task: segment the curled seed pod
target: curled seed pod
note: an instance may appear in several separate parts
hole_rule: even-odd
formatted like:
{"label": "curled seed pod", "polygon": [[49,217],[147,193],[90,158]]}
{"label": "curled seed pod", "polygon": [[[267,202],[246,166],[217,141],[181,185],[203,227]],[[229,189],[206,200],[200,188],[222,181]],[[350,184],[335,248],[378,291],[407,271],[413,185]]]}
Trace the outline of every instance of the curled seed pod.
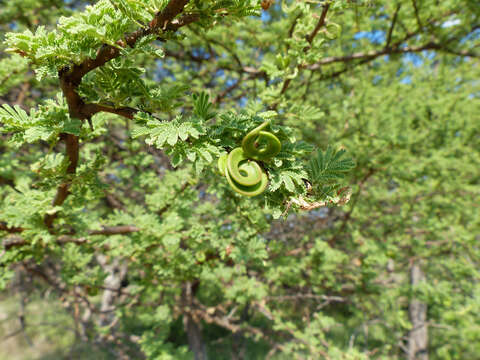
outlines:
{"label": "curled seed pod", "polygon": [[258,163],[250,160],[246,157],[242,148],[236,148],[229,153],[227,160],[227,167],[229,176],[238,183],[247,186],[251,186],[256,184],[260,182],[261,180],[262,169]]}
{"label": "curled seed pod", "polygon": [[247,158],[264,161],[269,159],[273,157],[279,153],[281,149],[281,144],[278,138],[273,134],[267,131],[263,131],[270,123],[268,120],[259,126],[248,133],[244,138],[242,142],[242,148]]}
{"label": "curled seed pod", "polygon": [[254,161],[247,159],[244,154],[242,148],[235,148],[232,152],[219,158],[218,165],[221,174],[226,176],[228,182],[235,191],[243,195],[250,196],[256,196],[263,192],[268,184],[268,177],[264,170]]}
{"label": "curled seed pod", "polygon": [[233,149],[229,154],[225,154],[220,157],[217,162],[218,168],[221,174],[226,177],[229,184],[235,191],[243,195],[250,196],[255,196],[261,194],[266,188],[268,184],[268,177],[265,171],[255,160],[267,160],[276,155],[281,150],[281,144],[278,138],[271,133],[262,130],[269,125],[269,122],[265,122],[244,136],[241,147]]}
{"label": "curled seed pod", "polygon": [[220,156],[217,163],[219,171],[222,176],[225,176],[226,167],[227,157],[228,159],[228,154],[224,154]]}

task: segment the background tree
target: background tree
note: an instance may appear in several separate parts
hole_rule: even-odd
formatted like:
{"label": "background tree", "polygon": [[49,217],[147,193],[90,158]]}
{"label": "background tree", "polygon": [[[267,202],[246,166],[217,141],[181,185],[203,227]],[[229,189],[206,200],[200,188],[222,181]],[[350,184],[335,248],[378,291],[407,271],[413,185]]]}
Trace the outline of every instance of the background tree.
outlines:
{"label": "background tree", "polygon": [[[39,328],[57,328],[48,335],[58,339],[62,326],[72,331],[63,335],[54,357],[181,359],[290,358],[361,359],[376,358],[441,359],[474,358],[479,352],[479,198],[480,126],[478,45],[480,5],[470,1],[283,1],[268,5],[258,1],[116,0],[68,1],[6,1],[0,16],[5,48],[0,61],[1,128],[0,181],[0,234],[3,238],[1,283],[10,296],[18,294],[20,305],[14,328],[4,334],[8,338],[17,335],[33,347],[37,343]],[[268,172],[269,186],[263,194],[251,198],[237,194],[218,170],[217,158],[237,147],[247,133],[266,120],[282,144],[282,152],[260,165]],[[65,317],[37,314],[31,311],[47,301],[52,308],[63,305]],[[346,149],[357,165],[347,174],[353,199],[342,207],[350,197],[343,177],[354,165],[339,149]]]}

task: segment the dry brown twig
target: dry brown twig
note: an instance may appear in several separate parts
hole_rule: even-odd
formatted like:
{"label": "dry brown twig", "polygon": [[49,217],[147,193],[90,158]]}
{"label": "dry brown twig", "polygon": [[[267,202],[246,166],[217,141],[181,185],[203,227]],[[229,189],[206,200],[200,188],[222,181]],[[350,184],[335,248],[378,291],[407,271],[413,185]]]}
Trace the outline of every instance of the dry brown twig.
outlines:
{"label": "dry brown twig", "polygon": [[283,212],[282,216],[285,216],[288,212],[292,205],[296,205],[300,209],[306,211],[310,211],[318,208],[325,207],[329,205],[335,205],[340,206],[344,205],[349,202],[352,194],[350,188],[346,187],[337,190],[337,197],[333,199],[318,202],[316,201],[312,202],[306,201],[301,195],[297,198],[292,198],[287,202],[285,211]]}

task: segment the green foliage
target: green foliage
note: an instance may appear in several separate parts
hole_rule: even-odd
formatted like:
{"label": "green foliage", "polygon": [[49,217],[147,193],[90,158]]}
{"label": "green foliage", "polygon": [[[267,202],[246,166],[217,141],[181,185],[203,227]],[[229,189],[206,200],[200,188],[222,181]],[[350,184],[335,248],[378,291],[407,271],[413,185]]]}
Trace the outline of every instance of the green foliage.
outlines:
{"label": "green foliage", "polygon": [[355,165],[351,159],[342,159],[346,151],[343,149],[336,152],[330,145],[325,152],[318,151],[317,156],[312,158],[307,165],[307,170],[310,176],[311,181],[315,184],[315,192],[324,185],[334,183],[345,176],[345,173],[353,169]]}
{"label": "green foliage", "polygon": [[215,112],[211,111],[212,107],[212,105],[209,101],[209,95],[204,92],[203,92],[198,95],[197,94],[193,94],[193,114],[206,121],[207,121],[214,117],[216,114]]}
{"label": "green foliage", "polygon": [[0,119],[3,125],[0,131],[6,133],[13,133],[11,140],[16,146],[20,146],[24,143],[33,143],[42,140],[53,144],[57,141],[60,133],[67,133],[80,136],[82,124],[78,119],[70,119],[65,101],[62,95],[58,94],[55,100],[49,99],[37,109],[33,109],[29,115],[17,105],[12,107],[5,103],[0,109]]}
{"label": "green foliage", "polygon": [[[0,77],[0,287],[21,295],[27,310],[35,296],[59,300],[71,318],[76,339],[100,352],[97,358],[191,359],[203,351],[216,359],[405,359],[416,317],[409,313],[415,300],[426,306],[429,359],[477,358],[479,350],[479,211],[480,125],[478,48],[479,6],[470,1],[276,1],[263,13],[258,0],[187,1],[171,0],[73,0],[14,0],[2,3]],[[218,159],[241,147],[246,134],[268,122],[267,132],[280,141],[281,151],[257,162],[269,181],[264,193],[247,198],[234,191],[217,167]],[[154,22],[171,4],[178,11],[161,24]],[[39,330],[36,323],[25,317],[27,335]],[[426,277],[415,283],[410,273],[418,266]],[[69,351],[59,344],[55,358],[69,357]],[[58,335],[58,344],[72,343],[71,337]]]}
{"label": "green foliage", "polygon": [[19,75],[23,75],[27,72],[28,66],[28,61],[17,55],[0,60],[0,96],[4,95],[10,90],[21,83],[22,79]]}

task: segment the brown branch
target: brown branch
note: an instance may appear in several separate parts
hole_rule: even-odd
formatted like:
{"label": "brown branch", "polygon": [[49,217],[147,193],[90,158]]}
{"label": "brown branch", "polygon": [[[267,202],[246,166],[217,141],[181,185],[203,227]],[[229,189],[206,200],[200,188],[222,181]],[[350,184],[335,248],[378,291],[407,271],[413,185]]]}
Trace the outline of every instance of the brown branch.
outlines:
{"label": "brown branch", "polygon": [[393,16],[393,17],[388,33],[385,47],[388,48],[390,45],[393,32],[397,19],[399,11],[401,7],[401,3],[400,2],[397,6],[397,7]]}
{"label": "brown branch", "polygon": [[[173,31],[196,20],[199,17],[192,15],[185,15],[175,21],[171,21],[182,11],[189,0],[170,0],[166,7],[156,15],[147,28],[140,29],[125,36],[124,40],[117,41],[117,44],[124,47],[127,46],[133,47],[138,40],[145,36],[153,34],[160,30],[164,31],[168,30]],[[95,59],[87,59],[78,65],[75,65],[70,69],[64,67],[63,72],[69,72],[69,79],[73,85],[78,86],[84,75],[93,70],[101,66],[120,55],[120,48],[109,45],[103,45],[98,51]]]}
{"label": "brown branch", "polygon": [[321,28],[325,25],[326,15],[328,11],[330,4],[328,3],[323,6],[323,9],[318,22],[315,28],[310,35],[307,36],[307,41],[311,44],[313,40]]}
{"label": "brown branch", "polygon": [[[289,29],[288,34],[288,38],[292,38],[293,36],[293,34],[299,19],[302,17],[303,13],[301,11],[295,18],[292,23]],[[290,44],[288,42],[286,45],[286,51],[285,51],[287,54],[290,48]]]}
{"label": "brown branch", "polygon": [[[67,101],[69,108],[70,116],[82,120],[88,119],[97,112],[104,111],[112,112],[111,108],[99,106],[95,104],[85,104],[77,92],[77,88],[80,84],[83,77],[89,72],[105,64],[116,57],[120,56],[120,47],[133,47],[139,39],[148,35],[155,34],[158,30],[167,31],[174,31],[181,27],[197,20],[199,15],[193,14],[186,14],[177,19],[173,20],[183,9],[189,0],[170,0],[166,7],[154,17],[147,28],[140,29],[125,36],[123,40],[117,41],[117,46],[107,45],[103,45],[97,52],[95,59],[88,58],[80,64],[62,68],[59,72],[60,84]],[[131,116],[131,110],[122,109],[126,111],[113,112],[127,117]]]}
{"label": "brown branch", "polygon": [[109,235],[122,234],[126,234],[140,231],[141,230],[137,227],[132,225],[123,225],[119,226],[102,226],[102,230],[90,230],[89,233],[91,235]]}
{"label": "brown branch", "polygon": [[90,117],[99,112],[106,112],[116,114],[124,117],[129,119],[133,119],[134,115],[140,110],[128,107],[124,107],[116,108],[100,104],[89,103],[84,105],[84,113]]}
{"label": "brown branch", "polygon": [[[134,116],[136,110],[128,107],[117,108],[113,108],[98,104],[86,104],[78,93],[77,89],[80,84],[83,77],[89,72],[101,66],[120,55],[120,47],[124,47],[128,46],[133,47],[140,38],[160,31],[173,31],[198,19],[198,15],[186,14],[175,20],[173,19],[182,12],[189,0],[170,0],[164,9],[156,14],[154,18],[150,23],[148,27],[140,29],[125,36],[123,40],[116,41],[118,46],[104,45],[97,51],[97,56],[93,59],[89,58],[85,60],[80,64],[71,66],[67,66],[59,70],[59,74],[60,86],[68,104],[69,112],[70,117],[89,121],[94,114],[104,111],[120,115],[130,119]],[[66,153],[70,162],[67,171],[67,175],[71,175],[75,174],[79,156],[79,138],[71,134],[60,134],[61,138],[66,142]],[[56,195],[52,202],[52,206],[57,206],[62,205],[69,193],[69,189],[71,184],[71,178],[58,187]],[[57,215],[55,212],[54,214],[47,214],[44,218],[44,223],[50,230]]]}
{"label": "brown branch", "polygon": [[79,238],[75,238],[68,236],[64,235],[59,237],[58,237],[56,241],[58,245],[69,243],[79,244],[83,244],[87,242],[88,240],[84,237]]}
{"label": "brown branch", "polygon": [[[176,52],[166,49],[164,50],[165,56],[173,57],[178,60],[183,60],[181,61],[189,60],[199,64],[212,61],[212,57],[204,57],[195,55],[190,52],[185,52],[184,50],[180,50]],[[252,78],[262,77],[266,77],[266,72],[255,68],[250,66],[243,66],[236,60],[234,61],[242,67],[237,68],[228,64],[218,64],[218,68],[220,69],[242,73],[250,74]],[[231,52],[231,55],[234,59],[239,57],[235,53]],[[213,56],[217,56],[215,52]]]}
{"label": "brown branch", "polygon": [[379,51],[361,52],[343,56],[335,57],[327,57],[316,63],[305,67],[307,70],[317,70],[326,65],[339,62],[347,63],[356,60],[366,60],[370,61],[381,56],[392,54],[396,54],[420,52],[426,50],[438,50],[461,56],[480,57],[480,54],[473,53],[469,51],[458,51],[446,48],[440,44],[432,42],[430,42],[421,46],[416,46],[412,47],[408,46],[395,48],[385,48]]}
{"label": "brown branch", "polygon": [[200,15],[196,14],[185,14],[179,18],[174,20],[170,23],[167,26],[165,30],[171,31],[175,31],[179,29],[181,27],[185,26],[198,20]]}
{"label": "brown branch", "polygon": [[420,30],[424,27],[423,26],[420,19],[419,14],[419,10],[416,3],[416,0],[412,0],[412,4],[413,6],[416,19],[418,27],[418,30]]}
{"label": "brown branch", "polygon": [[[184,314],[192,314],[195,318],[199,318],[203,320],[207,323],[212,323],[220,326],[227,329],[233,333],[239,333],[237,332],[247,331],[259,337],[264,339],[268,342],[273,345],[274,343],[271,339],[267,337],[265,333],[261,329],[251,326],[247,324],[239,324],[235,323],[230,319],[228,315],[223,315],[216,311],[213,313],[197,300],[194,297],[192,300],[192,304],[181,309]],[[218,310],[218,307],[214,310]]]}
{"label": "brown branch", "polygon": [[[331,57],[324,58],[316,63],[309,65],[305,65],[301,67],[310,70],[318,70],[323,66],[338,62],[347,63],[357,60],[361,60],[355,66],[367,63],[381,56],[392,54],[397,54],[419,52],[426,50],[435,50],[460,56],[479,58],[480,54],[474,52],[470,50],[455,50],[450,48],[445,45],[459,38],[453,37],[445,41],[441,44],[431,41],[421,46],[400,46],[405,42],[420,33],[421,29],[420,28],[413,32],[407,32],[405,36],[390,46],[390,42],[387,41],[388,46],[380,50],[360,53],[361,52],[343,56]],[[330,74],[322,78],[322,80],[336,77],[350,70],[347,65],[345,68]],[[453,11],[448,11],[437,18],[429,20],[428,23],[430,25],[441,19],[452,15]],[[475,31],[479,26],[474,26],[470,31]],[[389,32],[393,32],[393,20]]]}
{"label": "brown branch", "polygon": [[[171,201],[157,212],[158,215],[160,216],[166,212],[174,203],[174,199],[171,200],[173,201]],[[177,192],[176,191],[175,197],[177,197],[183,193],[189,186],[189,182],[185,182]]]}
{"label": "brown branch", "polygon": [[227,51],[237,64],[240,69],[243,69],[244,67],[241,60],[240,59],[236,53],[222,42],[217,40],[214,38],[208,38],[202,34],[197,32],[195,32],[197,36],[202,37],[204,41],[205,40],[208,47],[210,47],[211,51],[213,51],[216,56],[218,57],[218,56],[215,50],[211,46],[211,44],[215,44],[220,47],[221,47]]}
{"label": "brown branch", "polygon": [[299,19],[302,15],[302,13],[299,13],[295,18],[292,23],[289,29],[288,34],[288,38],[292,38],[293,34],[294,31]]}
{"label": "brown branch", "polygon": [[[338,71],[336,71],[332,73],[321,76],[320,80],[322,81],[327,79],[331,79],[337,77],[346,72],[352,69],[352,67],[347,65],[342,69]],[[362,64],[367,63],[374,59],[365,59],[355,64],[355,66],[361,65]]]}
{"label": "brown branch", "polygon": [[479,53],[475,53],[471,51],[465,50],[456,50],[445,47],[438,48],[438,49],[446,53],[465,57],[469,57],[480,58],[480,54]]}
{"label": "brown branch", "polygon": [[[271,334],[264,329],[252,326],[245,322],[239,323],[239,319],[232,318],[235,308],[228,315],[225,310],[220,306],[212,307],[208,308],[199,302],[196,298],[192,298],[190,302],[182,306],[181,310],[184,316],[187,315],[191,316],[198,321],[200,319],[206,322],[206,323],[215,324],[228,330],[233,334],[244,333],[255,336],[262,339],[268,343],[273,347],[279,349],[284,349],[283,345],[276,343]],[[279,332],[284,331],[292,336],[293,341],[301,343],[307,346],[311,346],[308,342],[296,336],[293,330],[289,329],[284,329]],[[327,353],[320,349],[315,349],[322,357],[322,359],[330,359]],[[263,305],[260,310],[267,310],[267,314],[263,314],[268,318],[273,318],[273,314],[268,314],[268,311]],[[321,343],[328,349],[328,344],[324,341]]]}
{"label": "brown branch", "polygon": [[30,83],[28,82],[24,82],[22,85],[14,104],[18,105],[22,105],[25,98],[30,88]]}
{"label": "brown branch", "polygon": [[[65,141],[66,145],[66,153],[69,160],[69,165],[66,172],[69,176],[75,174],[78,162],[79,156],[79,138],[72,134],[61,134]],[[66,181],[59,186],[56,193],[55,197],[52,202],[52,206],[58,206],[62,205],[69,193],[70,181]],[[51,228],[56,217],[57,213],[47,214],[44,218],[44,222],[47,228]]]}
{"label": "brown branch", "polygon": [[114,209],[119,209],[123,211],[125,211],[125,209],[124,205],[115,195],[111,193],[105,192],[105,200],[108,206]]}
{"label": "brown branch", "polygon": [[173,57],[174,58],[178,60],[185,60],[185,58],[187,58],[192,61],[197,63],[201,63],[210,61],[212,59],[208,57],[204,57],[196,55],[191,52],[187,52],[183,49],[180,50],[176,52],[172,51],[168,49],[164,49],[164,52],[165,56]]}
{"label": "brown branch", "polygon": [[19,236],[11,236],[6,238],[5,238],[2,243],[4,250],[0,256],[4,256],[3,255],[5,252],[5,250],[8,250],[13,247],[21,246],[25,244],[26,244],[26,240],[22,238]]}
{"label": "brown branch", "polygon": [[[285,93],[289,86],[291,82],[291,78],[289,78],[285,80],[283,84],[282,88],[280,92],[280,95],[283,95]],[[278,106],[278,102],[275,106],[275,107]]]}

